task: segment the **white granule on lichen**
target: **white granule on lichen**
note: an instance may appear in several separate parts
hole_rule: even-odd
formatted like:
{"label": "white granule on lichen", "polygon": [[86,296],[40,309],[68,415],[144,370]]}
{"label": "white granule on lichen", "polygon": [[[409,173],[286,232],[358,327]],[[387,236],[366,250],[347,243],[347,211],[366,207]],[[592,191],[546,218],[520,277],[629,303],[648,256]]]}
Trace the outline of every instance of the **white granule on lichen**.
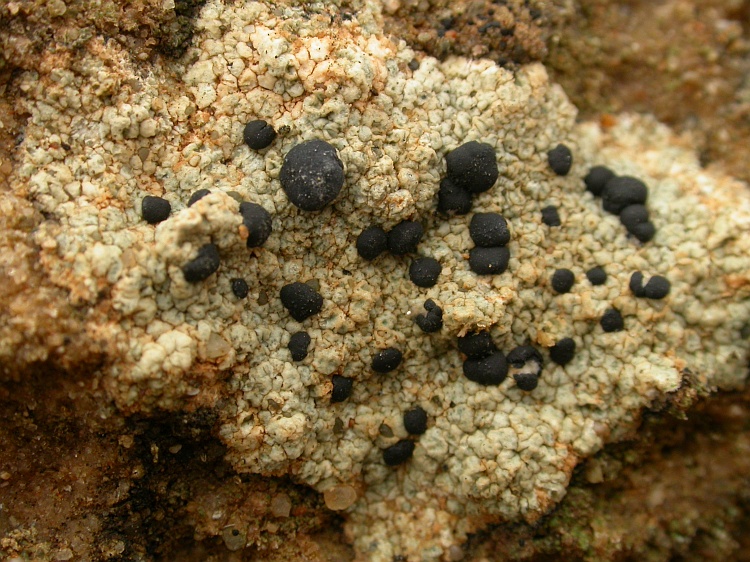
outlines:
{"label": "white granule on lichen", "polygon": [[[29,118],[14,186],[49,217],[36,234],[47,273],[83,307],[109,301],[111,324],[96,328],[114,347],[104,371],[108,390],[127,412],[212,405],[218,409],[229,459],[238,471],[288,475],[322,492],[349,483],[361,494],[346,512],[347,531],[360,555],[372,560],[437,559],[491,518],[535,520],[562,498],[575,463],[632,428],[642,409],[679,388],[686,373],[702,388],[736,388],[744,382],[748,345],[739,335],[750,315],[750,200],[741,185],[706,172],[665,128],[645,118],[622,116],[611,130],[575,122],[576,111],[539,64],[511,72],[488,61],[421,57],[382,33],[377,4],[363,5],[355,19],[343,21],[332,8],[212,0],[203,7],[190,51],[181,61],[136,62],[116,43],[92,39],[77,64],[42,75],[27,72],[21,83]],[[508,272],[480,278],[468,268],[469,215],[446,219],[436,215],[436,196],[446,153],[471,139],[494,146],[501,175],[494,188],[474,198],[474,211],[503,213],[512,231]],[[564,336],[577,341],[576,357],[563,368],[547,360],[537,389],[526,394],[510,378],[497,387],[482,387],[464,378],[455,336],[486,328],[503,351],[528,342],[543,352]],[[335,203],[320,213],[301,213],[287,201],[277,179],[284,155],[296,144],[317,137],[334,145],[346,169],[346,185]],[[658,231],[653,241],[640,246],[583,186],[582,177],[596,163],[644,180],[650,187],[648,206]],[[418,254],[439,259],[443,269],[436,287],[419,289],[408,278],[409,257],[383,256],[367,264],[357,256],[353,241],[364,228],[377,223],[387,229],[404,219],[420,220],[426,230]],[[431,420],[410,461],[396,469],[383,464],[382,449],[406,437],[401,414],[419,404]],[[321,313],[301,323],[293,321],[278,299],[281,286],[296,281],[314,281],[326,301]],[[262,248],[247,249],[241,237],[237,198],[257,203],[272,213],[274,233]],[[219,247],[222,259],[218,272],[202,283],[186,284],[180,268],[210,241]],[[633,297],[627,286],[633,271],[667,276],[673,289],[663,302]],[[251,119],[266,119],[281,133],[269,148],[256,153],[242,144],[242,126]],[[166,197],[174,209],[169,219],[155,227],[140,218],[140,200],[147,194]],[[444,309],[442,332],[425,335],[414,323],[414,313],[430,297]],[[573,150],[574,164],[569,176],[559,178],[550,171],[545,153],[562,141]],[[375,351],[393,345],[405,357],[398,370],[381,376],[368,368]],[[286,345],[291,334],[303,329],[313,338],[308,359],[293,363]],[[332,374],[354,378],[353,395],[341,404],[329,403]],[[549,277],[557,268],[571,268],[577,279],[570,293],[558,296],[549,286]],[[625,331],[604,334],[598,318],[612,306],[625,318]],[[541,223],[541,208],[557,205],[563,225],[553,229]],[[603,286],[590,286],[584,272],[600,264],[609,276]],[[250,295],[241,301],[232,294],[229,281],[237,276],[249,282]],[[190,194],[203,187],[213,192],[188,208]],[[407,65],[416,55],[421,63],[414,72]]]}

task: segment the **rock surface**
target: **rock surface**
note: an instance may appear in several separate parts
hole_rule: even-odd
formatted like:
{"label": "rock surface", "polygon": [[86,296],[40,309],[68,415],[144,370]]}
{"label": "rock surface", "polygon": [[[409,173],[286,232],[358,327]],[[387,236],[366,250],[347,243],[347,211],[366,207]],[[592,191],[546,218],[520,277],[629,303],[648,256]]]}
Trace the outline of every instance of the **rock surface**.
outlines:
{"label": "rock surface", "polygon": [[[443,61],[421,53],[384,34],[385,23],[393,12],[391,4],[266,4],[259,2],[206,2],[190,25],[190,40],[182,54],[122,30],[123,41],[106,41],[94,10],[78,29],[80,42],[65,43],[84,4],[50,3],[45,17],[21,1],[5,7],[11,30],[3,34],[3,55],[17,67],[2,106],[19,132],[2,165],[5,186],[1,247],[7,284],[0,323],[3,400],[14,406],[3,420],[26,436],[47,435],[56,419],[70,416],[78,399],[84,407],[71,433],[77,433],[98,461],[86,479],[65,444],[44,439],[37,452],[7,430],[14,445],[0,476],[4,505],[31,505],[23,481],[42,469],[31,457],[62,451],[54,462],[61,486],[48,483],[45,495],[72,494],[76,498],[99,494],[98,484],[118,480],[87,512],[84,504],[69,503],[67,531],[39,535],[31,512],[12,507],[0,513],[0,552],[44,559],[150,559],[154,546],[106,523],[128,509],[156,520],[182,518],[198,540],[214,537],[233,553],[250,546],[301,558],[306,539],[311,551],[326,552],[326,538],[303,539],[298,551],[274,538],[299,533],[303,537],[331,520],[323,505],[339,512],[357,557],[376,561],[457,559],[469,534],[485,529],[489,523],[535,524],[563,499],[575,467],[636,430],[645,407],[680,409],[681,399],[745,386],[750,315],[750,198],[745,185],[701,166],[690,146],[649,117],[620,114],[603,125],[576,121],[576,110],[540,63],[509,70],[485,59],[447,57]],[[492,189],[473,198],[473,211],[503,213],[511,230],[509,271],[497,276],[477,276],[468,268],[469,216],[439,217],[435,209],[447,153],[471,139],[492,145],[501,177]],[[556,341],[571,336],[578,346],[574,359],[564,367],[546,362],[538,386],[526,394],[511,380],[485,388],[464,378],[455,338],[474,330],[489,330],[499,349],[531,343],[546,357]],[[341,195],[318,214],[298,211],[279,188],[282,160],[295,144],[318,137],[336,148],[347,176]],[[586,190],[582,179],[593,164],[641,178],[650,188],[647,205],[657,229],[654,241],[642,245]],[[408,280],[409,257],[385,255],[367,263],[356,254],[355,241],[362,230],[377,223],[387,230],[403,220],[418,220],[425,229],[418,254],[435,258],[443,267],[439,282],[426,290]],[[162,498],[172,463],[186,446],[209,466],[194,469],[212,483],[199,490],[198,478],[186,478],[174,506],[159,518],[134,502],[134,488]],[[292,320],[278,298],[282,286],[299,280],[311,284],[324,298],[323,310],[302,322]],[[396,468],[385,465],[382,450],[408,437],[402,413],[420,405],[428,414],[428,430],[415,440],[414,457]],[[274,232],[264,246],[248,249],[244,237],[239,201],[257,202],[273,215]],[[59,42],[33,60],[22,54],[23,20],[48,22]],[[663,275],[672,283],[663,302],[635,298],[627,287],[633,271]],[[187,283],[181,268],[211,242],[221,255],[219,270],[200,283]],[[241,134],[248,120],[266,119],[280,136],[262,153],[247,150]],[[157,194],[172,203],[172,216],[154,227],[140,217],[141,198]],[[443,308],[443,330],[429,335],[417,327],[414,318],[428,297]],[[376,351],[395,346],[404,362],[392,373],[378,374],[368,368]],[[573,167],[566,177],[554,175],[546,153],[563,141],[573,152]],[[304,329],[312,336],[309,357],[295,364],[286,348],[290,335]],[[556,269],[570,268],[577,280],[569,294],[555,295],[547,281]],[[353,394],[341,403],[330,404],[333,374],[354,379]],[[625,318],[625,330],[604,334],[597,320],[615,306]],[[151,5],[154,27],[162,30],[175,19],[176,6]],[[541,208],[556,205],[563,224],[552,229],[542,223]],[[598,264],[607,270],[607,283],[591,287],[584,273]],[[155,434],[143,426],[164,419],[188,428]],[[181,548],[150,530],[163,556],[174,556]],[[231,291],[231,279],[246,279],[251,293],[239,302]],[[60,393],[52,406],[38,407],[36,392]],[[205,187],[212,192],[188,207],[190,194]],[[590,483],[601,479],[592,461],[585,465]],[[149,485],[132,484],[144,470]],[[144,458],[159,468],[138,468]]]}

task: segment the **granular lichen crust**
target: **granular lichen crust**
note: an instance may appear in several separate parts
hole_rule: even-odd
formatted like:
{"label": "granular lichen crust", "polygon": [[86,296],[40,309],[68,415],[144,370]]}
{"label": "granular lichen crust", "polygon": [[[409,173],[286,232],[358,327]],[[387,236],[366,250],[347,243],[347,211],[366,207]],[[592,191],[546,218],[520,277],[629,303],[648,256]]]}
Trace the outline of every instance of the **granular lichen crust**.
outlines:
{"label": "granular lichen crust", "polygon": [[[423,58],[415,71],[409,65],[415,52],[384,37],[379,4],[365,3],[355,17],[341,18],[333,6],[211,1],[201,10],[191,48],[180,61],[157,61],[146,68],[116,44],[92,38],[76,63],[20,77],[21,103],[30,116],[11,186],[47,217],[34,234],[45,272],[54,283],[69,290],[75,305],[107,311],[108,322],[97,321],[96,332],[112,346],[102,370],[105,388],[125,413],[214,407],[229,460],[237,471],[289,476],[322,492],[348,485],[358,496],[344,512],[348,534],[363,559],[439,559],[487,521],[537,519],[562,498],[576,463],[634,428],[642,409],[679,389],[686,371],[703,387],[738,388],[744,381],[748,343],[739,335],[750,315],[750,200],[733,181],[702,172],[690,151],[680,146],[665,128],[645,118],[624,116],[606,132],[592,124],[575,125],[575,110],[539,64],[522,67],[513,73],[485,60]],[[469,268],[469,216],[437,216],[437,191],[446,172],[445,155],[470,140],[485,143],[495,150],[500,176],[492,189],[474,196],[473,211],[503,214],[510,231],[508,269],[500,274],[479,277]],[[487,330],[502,353],[529,344],[545,355],[563,337],[575,341],[576,354],[564,367],[546,360],[537,388],[525,393],[509,376],[499,385],[483,386],[464,378],[456,337]],[[285,155],[296,145],[316,138],[333,145],[345,169],[345,184],[335,201],[316,213],[300,212],[285,196],[278,180]],[[640,245],[586,188],[582,178],[595,163],[643,180],[649,187],[648,211],[657,228],[653,241]],[[441,264],[440,280],[429,289],[411,283],[405,258],[386,254],[369,263],[357,254],[356,237],[374,223],[387,230],[407,219],[425,227],[417,252]],[[303,282],[323,297],[322,310],[301,322],[289,315],[279,297],[282,286]],[[274,230],[262,247],[248,248],[239,201],[259,204],[273,216]],[[634,270],[668,278],[670,295],[661,301],[635,298],[627,286]],[[185,279],[182,268],[210,243],[221,255],[218,270],[196,284]],[[280,135],[261,154],[243,143],[244,125],[255,118],[269,122]],[[147,194],[166,198],[173,214],[155,226],[141,219],[140,203]],[[427,334],[413,322],[427,298],[441,304],[443,329]],[[570,174],[558,177],[549,168],[547,152],[562,142],[574,153]],[[431,421],[424,435],[410,438],[402,424],[403,412],[419,406]],[[376,352],[395,347],[404,359],[392,373],[376,373],[370,367]],[[290,361],[289,338],[304,329],[315,343],[304,362]],[[570,269],[579,281],[565,295],[553,292],[547,281],[559,269]],[[398,466],[389,466],[382,451],[411,438],[413,454]],[[605,334],[598,321],[610,307],[621,311],[625,330]],[[351,396],[332,402],[333,376],[351,379]],[[595,286],[581,280],[595,265],[607,268],[607,283]],[[555,205],[563,224],[552,229],[542,223],[542,208]],[[237,300],[230,284],[238,277],[249,283],[248,297]],[[211,191],[188,208],[188,199],[199,188]]]}

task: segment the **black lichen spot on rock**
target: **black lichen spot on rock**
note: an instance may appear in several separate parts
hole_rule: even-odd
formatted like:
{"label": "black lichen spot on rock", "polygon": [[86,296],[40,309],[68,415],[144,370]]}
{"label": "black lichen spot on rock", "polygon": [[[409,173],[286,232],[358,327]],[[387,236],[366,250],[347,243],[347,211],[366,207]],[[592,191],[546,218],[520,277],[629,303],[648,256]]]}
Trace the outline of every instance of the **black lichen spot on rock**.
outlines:
{"label": "black lichen spot on rock", "polygon": [[499,175],[495,152],[491,145],[474,141],[470,141],[458,147],[446,155],[447,171],[448,177],[455,185],[472,193],[479,193],[489,190],[495,183]]}
{"label": "black lichen spot on rock", "polygon": [[542,216],[542,222],[548,226],[552,227],[556,227],[561,226],[561,220],[557,209],[555,205],[550,205],[545,207],[541,210]]}
{"label": "black lichen spot on rock", "polygon": [[510,240],[510,232],[508,228],[507,222],[503,216],[497,213],[487,212],[489,213],[478,213],[474,214],[470,222],[469,229],[470,235],[475,244],[480,247],[494,247],[505,246]]}
{"label": "black lichen spot on rock", "polygon": [[388,245],[388,237],[385,231],[380,226],[370,226],[361,232],[356,241],[356,248],[359,256],[368,261],[373,260],[386,250]]}
{"label": "black lichen spot on rock", "polygon": [[143,198],[141,205],[142,216],[145,221],[150,224],[157,224],[167,219],[171,211],[171,204],[165,199],[155,196],[148,195]]}
{"label": "black lichen spot on rock", "polygon": [[587,191],[591,192],[594,196],[600,196],[607,182],[611,179],[615,177],[615,172],[604,166],[599,165],[592,167],[584,178],[584,181]]}
{"label": "black lichen spot on rock", "polygon": [[649,211],[643,204],[635,204],[625,207],[620,214],[620,222],[630,231],[633,226],[649,221]]}
{"label": "black lichen spot on rock", "polygon": [[532,373],[526,372],[516,373],[513,376],[516,383],[517,387],[521,390],[529,392],[535,389],[538,385],[539,380],[539,376]]}
{"label": "black lichen spot on rock", "polygon": [[247,248],[257,247],[261,246],[266,242],[272,231],[272,218],[269,212],[264,208],[258,204],[247,202],[242,202],[239,207],[239,211],[243,219],[243,224],[247,229],[249,234],[246,242]]}
{"label": "black lichen spot on rock", "polygon": [[290,314],[296,321],[301,322],[311,316],[318,313],[322,309],[323,303],[323,297],[314,289],[305,283],[297,282],[285,285],[280,291],[280,295],[283,306],[288,310]]}
{"label": "black lichen spot on rock", "polygon": [[651,277],[648,282],[644,285],[644,276],[640,271],[636,271],[631,276],[629,283],[629,287],[632,293],[637,297],[642,297],[657,300],[661,299],[667,296],[671,289],[671,284],[668,279],[660,275],[656,275]]}
{"label": "black lichen spot on rock", "polygon": [[295,361],[302,361],[307,355],[309,346],[311,342],[311,336],[306,332],[300,331],[291,336],[287,346],[291,354],[292,359]]}
{"label": "black lichen spot on rock", "polygon": [[470,250],[469,265],[472,271],[477,274],[482,275],[500,274],[507,270],[510,257],[510,253],[507,247],[499,247],[489,248],[475,247]]}
{"label": "black lichen spot on rock", "polygon": [[467,379],[482,385],[498,385],[504,381],[507,376],[508,370],[508,365],[505,357],[502,352],[498,351],[488,356],[480,359],[474,359],[470,358],[464,361],[463,366],[463,372]]}
{"label": "black lichen spot on rock", "polygon": [[624,321],[620,312],[616,309],[610,308],[603,314],[600,320],[600,325],[605,332],[613,332],[622,331],[624,328]]}
{"label": "black lichen spot on rock", "polygon": [[249,288],[247,282],[241,278],[233,278],[230,282],[232,293],[239,299],[243,299],[248,296]]}
{"label": "black lichen spot on rock", "polygon": [[220,264],[220,258],[218,248],[215,244],[206,244],[199,249],[196,257],[182,267],[183,274],[186,281],[192,283],[196,283],[204,280],[216,271]]}
{"label": "black lichen spot on rock", "polygon": [[668,279],[660,275],[656,275],[651,277],[644,287],[643,290],[643,297],[656,300],[662,299],[668,295],[671,289],[671,284]]}
{"label": "black lichen spot on rock", "polygon": [[404,427],[409,434],[416,435],[424,434],[427,428],[427,412],[419,406],[415,406],[403,414],[403,421]]}
{"label": "black lichen spot on rock", "polygon": [[404,255],[408,253],[415,252],[424,232],[422,225],[418,222],[414,221],[405,220],[393,227],[387,234],[387,245],[390,252],[395,255]]}
{"label": "black lichen spot on rock", "polygon": [[640,180],[630,176],[616,176],[607,181],[602,192],[602,196],[603,208],[610,213],[619,214],[627,207],[631,205],[644,204],[648,196],[648,187]]}
{"label": "black lichen spot on rock", "polygon": [[414,71],[418,70],[420,66],[420,62],[416,59],[411,59],[407,65],[410,70],[414,72]]}
{"label": "black lichen spot on rock", "polygon": [[633,204],[626,207],[620,212],[620,219],[622,223],[626,228],[628,232],[642,242],[646,242],[652,239],[655,232],[655,228],[653,224],[649,219],[649,213],[647,208],[641,204]]}
{"label": "black lichen spot on rock", "polygon": [[629,283],[629,288],[633,294],[637,297],[643,297],[643,288],[644,275],[639,271],[635,271],[631,276]]}
{"label": "black lichen spot on rock", "polygon": [[463,353],[471,359],[478,359],[485,358],[498,350],[488,331],[474,332],[458,338],[458,345],[459,351]]}
{"label": "black lichen spot on rock", "polygon": [[343,165],[337,154],[336,149],[327,142],[317,139],[304,142],[293,147],[287,154],[282,165],[279,178],[283,189],[290,201],[299,208],[305,211],[317,211],[321,210],[338,196],[344,182],[344,174]]}
{"label": "black lichen spot on rock", "polygon": [[383,458],[386,465],[391,466],[396,466],[402,464],[411,458],[415,447],[414,443],[410,440],[404,439],[391,446],[383,450]]}
{"label": "black lichen spot on rock", "polygon": [[603,268],[599,266],[595,266],[586,272],[586,275],[590,283],[595,286],[604,284],[607,280],[607,276],[606,272]]}
{"label": "black lichen spot on rock", "polygon": [[426,333],[431,333],[439,331],[443,325],[442,316],[443,318],[443,310],[431,299],[427,299],[423,305],[427,313],[425,314],[420,314],[415,317],[415,321],[421,330]]}
{"label": "black lichen spot on rock", "polygon": [[427,288],[435,285],[441,272],[442,267],[436,259],[429,257],[421,257],[412,262],[409,269],[409,276],[411,281],[417,286]]}
{"label": "black lichen spot on rock", "polygon": [[390,347],[376,353],[372,360],[371,366],[373,370],[379,373],[384,373],[391,372],[399,366],[402,360],[402,354],[397,348]]}
{"label": "black lichen spot on rock", "polygon": [[251,149],[260,150],[269,146],[275,139],[277,134],[274,128],[264,120],[253,120],[246,124],[243,130],[243,140]]}
{"label": "black lichen spot on rock", "polygon": [[[540,352],[530,345],[521,345],[513,349],[507,356],[507,362],[511,364],[515,369],[535,369],[537,372],[540,371],[543,364],[543,358]],[[532,366],[526,365],[530,362],[535,363],[537,366]]]}
{"label": "black lichen spot on rock", "polygon": [[448,178],[444,178],[441,182],[438,192],[438,211],[447,215],[465,215],[472,209],[472,196],[470,192],[458,186]]}
{"label": "black lichen spot on rock", "polygon": [[350,378],[337,375],[332,375],[332,384],[333,386],[330,399],[330,403],[337,403],[346,400],[351,394],[353,386],[353,380]]}
{"label": "black lichen spot on rock", "polygon": [[571,270],[563,268],[555,271],[551,279],[551,287],[559,294],[568,293],[571,289],[575,281],[575,276]]}
{"label": "black lichen spot on rock", "polygon": [[553,171],[556,174],[560,176],[564,176],[568,174],[572,165],[572,154],[569,148],[563,144],[559,144],[547,153],[549,166]]}
{"label": "black lichen spot on rock", "polygon": [[210,194],[210,190],[206,189],[200,189],[194,192],[193,192],[188,201],[187,206],[190,207],[199,200],[206,196],[206,195]]}
{"label": "black lichen spot on rock", "polygon": [[576,343],[572,338],[568,337],[561,339],[554,344],[549,350],[550,357],[552,361],[562,366],[564,366],[572,360],[575,354],[576,348]]}
{"label": "black lichen spot on rock", "polygon": [[543,366],[543,359],[541,354],[536,349],[529,345],[523,345],[515,348],[508,354],[507,361],[511,367],[511,373],[513,378],[516,382],[517,386],[523,390],[533,390],[537,385]]}
{"label": "black lichen spot on rock", "polygon": [[631,228],[628,228],[628,232],[641,242],[644,243],[650,241],[654,237],[656,230],[654,225],[651,221],[647,221],[632,226]]}

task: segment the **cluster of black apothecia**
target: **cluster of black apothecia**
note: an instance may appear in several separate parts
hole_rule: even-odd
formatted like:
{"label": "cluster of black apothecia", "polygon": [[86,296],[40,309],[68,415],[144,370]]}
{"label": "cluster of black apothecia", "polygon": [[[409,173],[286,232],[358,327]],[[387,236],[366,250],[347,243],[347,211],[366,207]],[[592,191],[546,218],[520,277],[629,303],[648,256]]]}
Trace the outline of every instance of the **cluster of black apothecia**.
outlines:
{"label": "cluster of black apothecia", "polygon": [[[285,157],[279,176],[282,189],[293,204],[303,211],[319,211],[335,200],[344,184],[344,168],[335,148],[323,140],[310,140],[294,146]],[[464,356],[463,373],[468,380],[487,386],[500,385],[509,375],[519,389],[530,393],[537,387],[544,367],[544,358],[541,352],[530,345],[520,345],[506,354],[499,350],[486,330],[458,337],[458,350]],[[495,150],[488,144],[471,140],[446,154],[447,173],[438,190],[437,210],[441,214],[450,216],[465,215],[471,211],[473,196],[491,189],[499,177]],[[652,239],[656,230],[645,206],[648,192],[644,182],[628,176],[618,176],[602,165],[589,169],[584,181],[587,190],[602,198],[604,210],[618,214],[627,231],[643,244]],[[507,270],[510,258],[511,230],[505,218],[497,213],[474,213],[469,223],[469,235],[476,246],[469,251],[468,267],[478,275],[499,275]],[[374,261],[385,251],[398,257],[416,253],[425,230],[417,220],[405,220],[387,231],[376,224],[359,233],[355,247],[362,260]],[[294,282],[281,288],[280,301],[293,318],[300,323],[321,311],[324,303],[322,295],[308,283]],[[261,205],[242,201],[239,208],[248,248],[262,246],[272,233],[272,216]],[[185,280],[191,283],[201,282],[217,271],[220,265],[220,252],[215,244],[205,244],[182,269]],[[628,288],[637,298],[662,299],[670,292],[670,283],[665,277],[654,275],[645,284],[642,272],[633,272]],[[417,287],[428,288],[436,284],[441,273],[441,264],[432,257],[418,256],[409,265],[409,278]],[[246,125],[243,136],[246,144],[253,150],[264,150],[276,139],[276,131],[265,120],[255,120]],[[439,332],[443,326],[443,308],[431,298],[423,303],[425,312],[415,316],[416,325],[425,333]],[[155,224],[167,219],[171,212],[170,202],[160,197],[146,196],[142,202],[142,216],[148,223]],[[397,369],[402,361],[402,351],[390,346],[376,352],[371,364],[373,372],[385,374]],[[561,143],[547,153],[548,163],[554,173],[563,177],[570,171],[573,159],[568,147]],[[412,439],[403,439],[383,450],[384,463],[394,466],[411,458],[415,445]],[[551,362],[564,366],[573,359],[577,347],[573,337],[564,337],[547,350]],[[409,435],[420,435],[427,430],[428,420],[424,408],[416,406],[403,413],[403,424]],[[338,403],[350,398],[355,381],[351,378],[333,374],[330,403]],[[290,337],[288,347],[293,361],[303,361],[307,356],[312,337],[301,330]],[[550,278],[550,286],[556,294],[571,292],[576,276],[570,269],[557,269]],[[610,307],[599,319],[604,332],[624,330],[624,320],[618,310]],[[558,211],[553,204],[541,209],[542,222],[551,228],[563,226]],[[602,266],[595,266],[585,273],[590,284],[599,286],[607,282],[607,275]],[[234,295],[241,300],[248,295],[248,284],[244,279],[234,278],[229,281]],[[194,192],[188,202],[188,207],[210,192],[204,189]]]}

